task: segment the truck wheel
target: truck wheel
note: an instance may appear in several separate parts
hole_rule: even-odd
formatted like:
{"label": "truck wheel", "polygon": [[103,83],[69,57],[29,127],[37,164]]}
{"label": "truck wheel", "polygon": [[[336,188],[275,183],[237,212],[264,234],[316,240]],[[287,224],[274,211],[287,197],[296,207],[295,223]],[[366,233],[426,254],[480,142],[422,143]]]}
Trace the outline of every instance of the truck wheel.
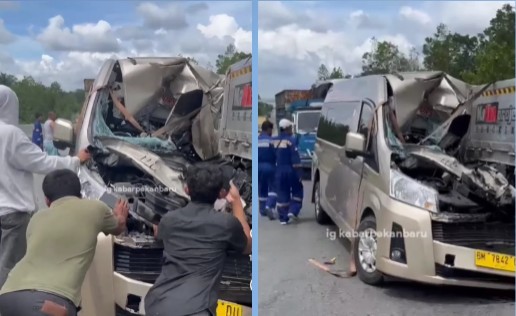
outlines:
{"label": "truck wheel", "polygon": [[320,191],[320,182],[318,179],[315,185],[314,191],[315,213],[315,218],[317,222],[318,223],[322,225],[330,224],[331,223],[331,219],[323,209],[320,202],[320,196],[321,198]]}
{"label": "truck wheel", "polygon": [[358,228],[358,236],[354,241],[353,250],[355,263],[357,270],[358,277],[365,283],[371,285],[379,285],[383,283],[384,277],[382,273],[377,270],[376,265],[377,248],[376,227],[376,219],[372,216],[368,216],[362,220]]}

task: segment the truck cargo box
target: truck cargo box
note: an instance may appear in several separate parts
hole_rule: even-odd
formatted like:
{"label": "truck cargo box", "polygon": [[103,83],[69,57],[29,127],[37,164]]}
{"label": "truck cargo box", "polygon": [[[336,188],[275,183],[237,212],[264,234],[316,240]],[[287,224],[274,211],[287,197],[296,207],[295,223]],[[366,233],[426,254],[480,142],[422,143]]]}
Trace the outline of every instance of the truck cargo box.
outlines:
{"label": "truck cargo box", "polygon": [[515,165],[515,114],[514,110],[515,92],[515,79],[500,81],[490,87],[475,101],[471,110],[471,121],[466,143],[466,156],[468,160],[479,160],[490,163],[496,163],[513,166]]}
{"label": "truck cargo box", "polygon": [[250,161],[252,160],[252,58],[250,57],[231,65],[226,76],[223,107],[219,130],[220,137],[219,144],[219,149],[222,155],[236,157]]}

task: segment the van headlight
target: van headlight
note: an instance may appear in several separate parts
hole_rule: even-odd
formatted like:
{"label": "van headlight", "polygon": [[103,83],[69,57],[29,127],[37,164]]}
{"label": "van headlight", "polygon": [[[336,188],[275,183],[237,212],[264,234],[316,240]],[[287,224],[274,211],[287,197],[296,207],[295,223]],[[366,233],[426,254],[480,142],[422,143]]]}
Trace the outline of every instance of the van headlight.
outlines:
{"label": "van headlight", "polygon": [[99,200],[106,191],[106,187],[100,183],[98,179],[85,167],[81,166],[79,170],[78,175],[81,183],[82,193],[83,198],[95,200]]}
{"label": "van headlight", "polygon": [[396,170],[391,169],[390,178],[390,196],[395,199],[407,204],[432,212],[438,212],[438,192],[434,189],[424,185],[409,177]]}

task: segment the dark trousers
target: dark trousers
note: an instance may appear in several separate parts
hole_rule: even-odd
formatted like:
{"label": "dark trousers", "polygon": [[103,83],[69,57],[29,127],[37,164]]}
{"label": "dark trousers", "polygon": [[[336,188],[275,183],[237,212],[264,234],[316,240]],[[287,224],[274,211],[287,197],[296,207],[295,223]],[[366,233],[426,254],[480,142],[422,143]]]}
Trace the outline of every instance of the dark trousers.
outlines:
{"label": "dark trousers", "polygon": [[293,215],[298,216],[302,207],[303,195],[303,186],[298,171],[291,166],[280,165],[276,167],[275,178],[275,187],[277,194],[277,208],[279,216],[279,220],[282,222],[288,222],[289,220],[288,213],[292,213]]}
{"label": "dark trousers", "polygon": [[0,295],[0,315],[3,316],[77,316],[77,309],[72,302],[59,296],[45,292],[30,290],[20,291],[12,292]]}
{"label": "dark trousers", "polygon": [[273,198],[275,198],[274,181],[274,172],[275,165],[268,163],[259,163],[258,166],[259,205],[259,210],[262,215],[266,215],[265,210],[266,207],[270,207],[275,202],[269,201]]}
{"label": "dark trousers", "polygon": [[31,213],[19,212],[15,212],[0,217],[0,227],[1,231],[0,240],[0,288],[3,286],[11,269],[23,258],[26,252],[27,241],[26,240],[26,230],[31,217]]}

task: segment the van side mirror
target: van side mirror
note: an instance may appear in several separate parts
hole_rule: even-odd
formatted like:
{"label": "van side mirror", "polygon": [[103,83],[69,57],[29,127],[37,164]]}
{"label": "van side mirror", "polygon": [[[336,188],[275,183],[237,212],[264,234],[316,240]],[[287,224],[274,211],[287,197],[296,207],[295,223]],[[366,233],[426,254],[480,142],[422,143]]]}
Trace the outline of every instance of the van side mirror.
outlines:
{"label": "van side mirror", "polygon": [[365,139],[364,135],[357,133],[352,132],[348,132],[346,135],[346,143],[345,148],[346,156],[349,158],[353,158],[353,159],[359,156],[364,156],[365,154]]}
{"label": "van side mirror", "polygon": [[73,147],[74,143],[74,127],[71,121],[64,119],[58,119],[55,121],[54,140],[54,146],[59,149],[62,150]]}

